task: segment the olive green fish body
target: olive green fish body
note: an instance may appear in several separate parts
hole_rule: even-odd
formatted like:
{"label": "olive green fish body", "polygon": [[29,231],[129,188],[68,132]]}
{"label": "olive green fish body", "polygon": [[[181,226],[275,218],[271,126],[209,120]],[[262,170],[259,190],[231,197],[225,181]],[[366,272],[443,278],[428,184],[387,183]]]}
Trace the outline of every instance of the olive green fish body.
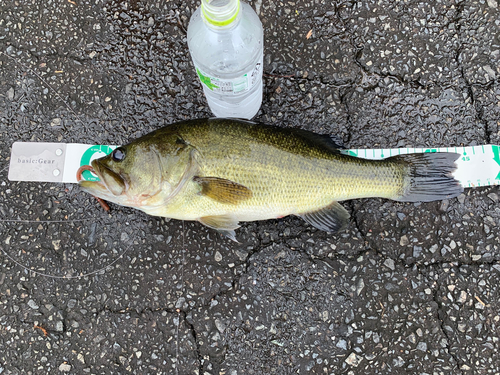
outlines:
{"label": "olive green fish body", "polygon": [[[198,220],[209,226],[229,234],[237,227],[238,222],[268,219],[297,214],[320,229],[329,230],[340,229],[345,226],[349,214],[335,202],[357,198],[379,197],[405,201],[441,199],[459,194],[461,190],[456,181],[448,175],[453,169],[456,155],[445,154],[441,156],[417,155],[391,158],[378,161],[361,159],[340,153],[332,140],[328,137],[301,130],[280,128],[243,121],[224,119],[186,121],[165,127],[143,137],[121,148],[127,157],[117,162],[111,155],[94,162],[93,167],[104,182],[97,185],[81,181],[82,188],[92,193],[109,190],[108,185],[124,185],[122,193],[120,187],[113,189],[120,194],[111,198],[108,193],[104,198],[120,204],[135,206],[148,214],[186,220]],[[437,181],[437,193],[434,186],[426,186],[433,181]],[[423,195],[418,186],[423,181]],[[112,180],[107,175],[108,171],[114,175]]]}

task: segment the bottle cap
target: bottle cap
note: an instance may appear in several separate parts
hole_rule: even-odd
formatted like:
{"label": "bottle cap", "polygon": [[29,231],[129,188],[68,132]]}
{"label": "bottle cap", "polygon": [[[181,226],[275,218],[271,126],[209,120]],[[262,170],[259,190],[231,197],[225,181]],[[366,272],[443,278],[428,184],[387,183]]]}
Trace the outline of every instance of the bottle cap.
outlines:
{"label": "bottle cap", "polygon": [[201,7],[202,12],[204,17],[206,21],[212,25],[220,27],[229,25],[235,20],[240,10],[240,0],[202,0]]}

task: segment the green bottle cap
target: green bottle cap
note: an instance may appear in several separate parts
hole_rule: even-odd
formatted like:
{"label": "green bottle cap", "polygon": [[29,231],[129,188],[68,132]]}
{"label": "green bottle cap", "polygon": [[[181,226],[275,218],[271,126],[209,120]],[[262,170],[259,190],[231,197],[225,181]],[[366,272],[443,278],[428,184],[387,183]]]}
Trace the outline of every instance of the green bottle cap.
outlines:
{"label": "green bottle cap", "polygon": [[236,18],[239,13],[240,9],[240,0],[202,0],[201,7],[202,13],[206,21],[210,24],[215,26],[220,27],[226,26],[232,23]]}

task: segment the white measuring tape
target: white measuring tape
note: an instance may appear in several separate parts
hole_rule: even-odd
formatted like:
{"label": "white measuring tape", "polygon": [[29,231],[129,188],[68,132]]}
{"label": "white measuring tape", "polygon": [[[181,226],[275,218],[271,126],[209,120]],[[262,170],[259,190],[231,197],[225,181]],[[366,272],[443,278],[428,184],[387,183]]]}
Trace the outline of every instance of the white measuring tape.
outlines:
{"label": "white measuring tape", "polygon": [[[77,183],[76,174],[80,166],[89,165],[91,161],[106,155],[112,151],[118,146],[30,142],[15,142],[12,147],[8,179],[12,181],[31,181],[48,182]],[[450,152],[460,154],[454,176],[464,188],[496,185],[500,185],[500,147],[496,145],[483,145],[479,146],[431,148],[362,149],[355,149],[341,150],[342,153],[366,159],[381,159],[402,154],[436,152]],[[98,179],[86,170],[83,175],[83,179]]]}

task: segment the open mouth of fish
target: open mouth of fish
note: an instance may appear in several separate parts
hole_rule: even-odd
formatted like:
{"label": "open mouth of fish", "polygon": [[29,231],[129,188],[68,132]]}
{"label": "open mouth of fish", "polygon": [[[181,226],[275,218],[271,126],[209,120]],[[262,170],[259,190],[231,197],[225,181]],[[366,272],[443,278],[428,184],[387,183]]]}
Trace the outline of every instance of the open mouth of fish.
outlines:
{"label": "open mouth of fish", "polygon": [[[116,196],[106,185],[103,178],[101,173],[99,173],[99,170],[90,165],[84,165],[79,168],[76,173],[76,178],[79,185],[82,189],[88,192],[94,196],[105,210],[108,211],[109,207],[105,200],[112,200]],[[83,174],[86,170],[96,175],[100,179],[96,181],[89,181],[84,179]]]}
{"label": "open mouth of fish", "polygon": [[[81,166],[77,171],[77,180],[80,186],[84,188],[98,190],[103,190],[107,192],[107,195],[119,196],[126,192],[128,185],[126,181],[117,173],[94,160],[90,165]],[[97,181],[88,181],[83,178],[83,172],[89,171],[95,174],[100,179]],[[101,194],[95,194],[99,196]]]}
{"label": "open mouth of fish", "polygon": [[88,171],[97,175],[96,171],[94,169],[91,165],[84,165],[79,168],[76,173],[77,182],[80,183],[80,181],[84,181],[83,174],[83,172]]}

